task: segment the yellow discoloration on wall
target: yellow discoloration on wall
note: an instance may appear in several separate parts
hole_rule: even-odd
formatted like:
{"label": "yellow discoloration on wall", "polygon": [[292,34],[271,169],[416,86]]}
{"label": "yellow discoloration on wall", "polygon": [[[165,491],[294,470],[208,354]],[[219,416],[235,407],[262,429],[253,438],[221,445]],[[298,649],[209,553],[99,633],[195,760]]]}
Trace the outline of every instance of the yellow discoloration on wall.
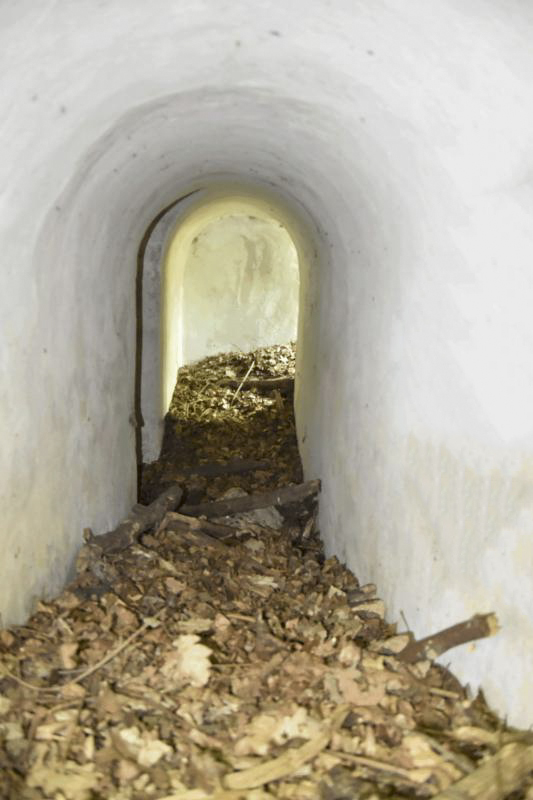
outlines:
{"label": "yellow discoloration on wall", "polygon": [[[345,503],[353,509],[354,540],[346,547],[346,559],[363,580],[376,580],[385,596],[390,620],[399,618],[402,610],[417,636],[423,636],[478,613],[496,612],[502,629],[494,638],[478,643],[474,649],[458,648],[441,659],[475,688],[480,681],[489,698],[502,709],[509,706],[509,691],[492,665],[503,664],[517,644],[522,654],[533,653],[533,539],[533,460],[527,453],[503,448],[499,453],[464,439],[447,445],[412,434],[404,440],[381,439],[372,475],[362,469],[341,488]],[[521,703],[533,704],[533,683],[530,676],[530,658],[509,662],[509,680],[524,687],[510,711],[517,716],[522,713]],[[382,486],[378,501],[371,515],[365,513],[376,479]],[[361,464],[366,454],[360,453]]]}
{"label": "yellow discoloration on wall", "polygon": [[[282,230],[282,236],[290,239],[285,247],[292,260],[289,268],[292,272],[292,277],[285,287],[297,306],[298,296],[298,278],[294,273],[295,261],[299,264],[300,276],[307,271],[311,248],[311,238],[308,231],[286,204],[265,192],[247,192],[232,186],[219,186],[194,204],[179,224],[168,246],[164,262],[162,286],[162,350],[161,354],[162,374],[162,414],[166,413],[174,390],[177,370],[188,358],[185,348],[187,334],[184,328],[186,314],[213,314],[215,308],[185,308],[185,271],[194,265],[190,262],[196,248],[200,248],[202,235],[218,221],[228,218],[247,218],[251,216],[260,224],[275,225]],[[241,284],[236,290],[236,301],[243,301],[244,288]],[[261,316],[262,310],[258,306],[256,313]],[[188,325],[190,329],[193,322],[189,316]],[[193,352],[193,358],[200,357],[197,352]],[[233,349],[223,346],[219,349]],[[206,292],[210,289],[206,283]],[[198,300],[198,291],[194,300]],[[197,322],[201,328],[201,319]],[[290,326],[294,331],[294,322]]]}
{"label": "yellow discoloration on wall", "polygon": [[181,358],[185,364],[219,352],[239,350],[247,352],[262,346],[285,343],[296,339],[298,316],[298,260],[295,248],[286,229],[275,220],[242,214],[231,214],[215,219],[207,225],[194,240],[182,273],[183,287],[182,308],[176,311],[183,315]]}

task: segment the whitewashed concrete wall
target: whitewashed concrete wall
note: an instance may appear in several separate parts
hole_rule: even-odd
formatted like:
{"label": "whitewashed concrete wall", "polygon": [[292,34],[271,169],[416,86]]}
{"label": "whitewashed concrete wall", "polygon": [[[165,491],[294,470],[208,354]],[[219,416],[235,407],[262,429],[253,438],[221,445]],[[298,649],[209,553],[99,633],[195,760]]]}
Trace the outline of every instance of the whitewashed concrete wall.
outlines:
{"label": "whitewashed concrete wall", "polygon": [[161,355],[162,348],[161,327],[162,304],[161,299],[163,266],[166,252],[181,221],[186,216],[189,209],[205,195],[204,191],[198,190],[189,194],[166,210],[148,229],[145,234],[144,249],[140,254],[141,310],[141,327],[140,370],[138,390],[140,395],[137,402],[140,410],[140,428],[141,449],[140,458],[145,462],[157,460],[162,443],[164,428],[164,415],[167,409],[163,409],[162,396]]}
{"label": "whitewashed concrete wall", "polygon": [[193,241],[185,266],[183,281],[183,357],[186,364],[220,352],[242,351],[248,352],[262,346],[287,343],[297,338],[299,279],[296,249],[288,233],[277,221],[256,217],[252,206],[248,215],[239,214],[216,219],[206,226]]}
{"label": "whitewashed concrete wall", "polygon": [[19,0],[0,5],[1,98],[0,241],[2,256],[0,466],[3,516],[0,604],[6,620],[23,619],[35,594],[56,589],[64,578],[85,524],[99,531],[116,522],[134,499],[135,469],[132,413],[134,373],[134,279],[137,248],[146,228],[160,210],[190,190],[222,177],[270,188],[298,213],[314,221],[316,254],[302,280],[297,406],[299,431],[307,472],[323,477],[322,526],[329,550],[345,558],[363,580],[377,579],[394,618],[402,608],[417,634],[424,634],[478,611],[497,610],[504,628],[500,636],[450,655],[452,666],[516,722],[529,724],[532,718],[533,496],[532,154],[533,5],[518,0],[382,0],[346,0],[257,4],[195,0],[184,2]]}

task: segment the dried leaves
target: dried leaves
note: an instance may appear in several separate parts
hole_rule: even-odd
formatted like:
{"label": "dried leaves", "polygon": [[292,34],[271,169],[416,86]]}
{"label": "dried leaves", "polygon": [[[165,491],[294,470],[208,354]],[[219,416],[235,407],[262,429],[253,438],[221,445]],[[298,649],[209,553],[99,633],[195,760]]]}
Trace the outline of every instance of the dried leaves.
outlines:
{"label": "dried leaves", "polygon": [[[231,800],[380,798],[497,798],[498,774],[506,770],[502,786],[527,792],[531,735],[507,730],[487,709],[481,696],[473,700],[448,671],[427,661],[410,664],[398,658],[408,639],[384,620],[385,609],[373,585],[360,586],[355,576],[334,558],[325,559],[315,527],[313,506],[292,508],[279,531],[240,514],[225,522],[235,525],[233,538],[221,542],[198,530],[174,530],[169,522],[120,553],[104,553],[85,548],[78,577],[56,600],[40,604],[27,625],[0,632],[0,797],[9,800]],[[281,468],[201,482],[194,502],[220,497],[233,484],[245,489],[274,488],[300,470],[290,446]],[[279,409],[274,409],[272,437],[263,423],[259,440],[241,417],[238,423],[247,434],[247,453],[226,433],[223,457],[258,457],[253,446],[276,453],[280,429],[286,432],[293,423],[279,424]],[[240,356],[226,367],[238,377],[245,373],[250,356]],[[197,445],[201,458],[213,460],[210,437]],[[160,490],[163,472],[153,469],[153,490]],[[238,394],[230,414],[239,409],[247,391]],[[189,370],[190,379],[205,378],[200,367]],[[184,462],[172,461],[172,470],[183,471]],[[489,793],[468,795],[474,785]],[[106,575],[106,585],[98,584],[97,575]],[[286,400],[283,412],[289,418],[290,406]],[[527,796],[515,791],[513,800]]]}
{"label": "dried leaves", "polygon": [[243,386],[235,397],[235,389],[224,385],[224,380],[244,378],[253,361],[254,367],[250,377],[269,378],[294,374],[294,349],[290,346],[276,346],[261,349],[252,354],[233,353],[210,357],[196,364],[181,368],[171,406],[166,419],[163,447],[159,461],[143,467],[143,503],[153,501],[164,485],[176,480],[190,469],[206,463],[231,461],[236,458],[270,463],[270,469],[247,474],[217,478],[208,481],[202,476],[188,482],[189,493],[206,493],[206,499],[219,498],[228,488],[239,487],[248,491],[253,488],[272,487],[302,480],[292,409],[292,400],[275,392],[262,392]]}

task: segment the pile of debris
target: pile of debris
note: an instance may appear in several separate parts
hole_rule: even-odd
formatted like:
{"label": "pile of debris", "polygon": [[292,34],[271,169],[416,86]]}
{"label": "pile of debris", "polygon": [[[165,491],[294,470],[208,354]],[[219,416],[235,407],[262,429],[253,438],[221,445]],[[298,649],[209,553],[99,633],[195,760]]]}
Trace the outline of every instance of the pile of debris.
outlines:
{"label": "pile of debris", "polygon": [[[218,497],[226,489],[237,486],[247,491],[259,490],[302,481],[302,474],[294,423],[293,396],[295,361],[293,345],[283,345],[260,349],[250,354],[232,353],[209,357],[198,363],[180,369],[176,388],[166,422],[162,451],[159,461],[144,466],[141,499],[145,504],[151,502],[163,488],[186,478],[188,491],[196,496]],[[241,472],[230,470],[229,476],[209,473],[209,463],[244,461]],[[198,465],[205,465],[206,470],[198,474]],[[247,469],[255,463],[258,469]]]}
{"label": "pile of debris", "polygon": [[[374,585],[360,585],[354,574],[334,558],[325,558],[316,526],[319,481],[279,483],[279,475],[300,470],[288,457],[282,466],[259,464],[270,449],[275,451],[285,415],[290,416],[291,394],[278,391],[282,402],[248,387],[260,418],[266,409],[278,423],[262,427],[261,436],[244,451],[231,448],[227,432],[225,459],[211,459],[214,442],[207,427],[205,441],[188,441],[184,420],[168,419],[167,453],[161,464],[147,468],[154,500],[136,508],[116,530],[97,538],[86,530],[76,578],[55,601],[41,602],[27,624],[0,631],[0,797],[10,800],[221,800],[434,798],[438,800],[532,800],[533,734],[510,730],[489,711],[481,695],[472,696],[435,658],[453,646],[494,632],[494,616],[479,616],[419,642],[387,621]],[[190,420],[196,425],[218,422],[215,407],[192,397],[202,418]],[[187,463],[171,460],[172,436],[191,442]],[[239,402],[250,408],[241,389],[229,411]],[[246,371],[236,369],[236,379],[240,382]]]}

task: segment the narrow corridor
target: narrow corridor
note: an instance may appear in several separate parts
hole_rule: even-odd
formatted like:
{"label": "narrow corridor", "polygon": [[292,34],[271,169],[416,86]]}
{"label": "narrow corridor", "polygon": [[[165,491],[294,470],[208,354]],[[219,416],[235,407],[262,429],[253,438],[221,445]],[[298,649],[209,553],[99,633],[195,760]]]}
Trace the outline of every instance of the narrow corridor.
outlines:
{"label": "narrow corridor", "polygon": [[[325,558],[317,524],[318,481],[303,482],[293,418],[294,353],[291,347],[279,346],[248,353],[217,355],[181,369],[166,425],[161,458],[143,469],[142,502],[116,530],[98,538],[86,529],[75,578],[55,600],[41,602],[27,624],[0,631],[0,797],[6,800],[211,800],[287,798],[333,800],[399,798],[510,798],[520,800],[533,797],[533,782],[530,777],[532,734],[511,731],[489,710],[481,694],[474,698],[447,669],[432,662],[436,655],[459,643],[465,627],[418,643],[388,620],[374,584],[360,585],[356,576],[335,558]],[[463,642],[490,631],[491,619],[476,618]]]}

